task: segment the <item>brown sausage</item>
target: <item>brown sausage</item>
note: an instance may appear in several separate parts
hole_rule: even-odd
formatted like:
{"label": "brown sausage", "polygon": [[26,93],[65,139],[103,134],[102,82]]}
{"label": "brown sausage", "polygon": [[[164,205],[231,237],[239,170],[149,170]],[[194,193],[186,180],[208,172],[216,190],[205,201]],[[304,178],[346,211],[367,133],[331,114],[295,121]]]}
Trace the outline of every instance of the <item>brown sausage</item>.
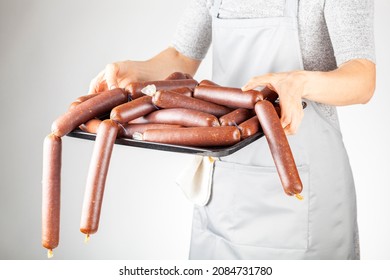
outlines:
{"label": "brown sausage", "polygon": [[169,108],[184,108],[196,110],[200,111],[214,115],[218,117],[230,113],[231,109],[217,104],[194,98],[185,96],[181,94],[171,91],[162,90],[155,93],[152,98],[152,102],[157,106],[164,109]]}
{"label": "brown sausage", "polygon": [[99,119],[95,118],[88,121],[84,124],[82,124],[78,127],[83,131],[89,133],[97,134],[98,127],[99,127],[102,121]]}
{"label": "brown sausage", "polygon": [[78,97],[75,101],[77,101],[81,103],[94,97],[98,95],[99,94],[101,93],[93,93],[95,94],[90,94]]}
{"label": "brown sausage", "polygon": [[198,83],[196,80],[192,79],[181,79],[177,80],[164,80],[156,81],[136,82],[130,83],[127,88],[128,91],[131,98],[134,99],[138,98],[144,95],[141,91],[144,88],[149,85],[155,84],[157,90],[171,90],[176,88],[187,87],[193,90]]}
{"label": "brown sausage", "polygon": [[152,129],[174,128],[175,128],[183,127],[179,125],[161,124],[147,123],[145,124],[125,124],[120,126],[121,130],[120,131],[120,136],[126,138],[133,138],[133,134],[137,132],[139,133],[143,133],[147,130]]}
{"label": "brown sausage", "polygon": [[244,139],[249,137],[257,133],[260,129],[260,124],[258,119],[257,116],[253,116],[253,117],[241,123],[238,127],[241,133],[241,138]]}
{"label": "brown sausage", "polygon": [[194,90],[193,97],[197,98],[215,103],[226,106],[232,108],[242,108],[253,109],[256,102],[263,98],[259,95],[259,91],[251,90],[243,92],[241,89],[237,88],[226,87],[208,86],[197,86]]}
{"label": "brown sausage", "polygon": [[118,106],[112,109],[110,114],[110,118],[115,121],[123,124],[154,111],[158,108],[153,105],[151,96],[143,96],[139,98]]}
{"label": "brown sausage", "polygon": [[98,230],[100,215],[104,192],[105,184],[112,152],[115,141],[118,131],[118,125],[113,121],[108,119],[103,121],[100,125],[97,133],[91,161],[89,168],[86,187],[83,204],[80,228],[80,231],[88,235],[94,233]]}
{"label": "brown sausage", "polygon": [[60,205],[61,161],[62,142],[61,138],[53,134],[49,134],[44,140],[43,155],[43,165],[42,188],[42,246],[50,250],[51,250],[57,247],[59,242],[60,216]]}
{"label": "brown sausage", "polygon": [[240,140],[240,133],[237,127],[227,126],[225,127],[190,127],[186,128],[164,129],[155,129],[147,130],[142,134],[142,139],[146,141],[162,143],[168,144],[179,145],[202,147],[223,146],[229,146],[238,143]]}
{"label": "brown sausage", "polygon": [[218,119],[213,115],[195,110],[190,109],[178,108],[174,108],[172,109],[165,109],[156,111],[149,114],[144,117],[148,123],[152,123],[175,124],[184,126],[188,127],[199,126],[220,126]]}
{"label": "brown sausage", "polygon": [[220,117],[219,119],[221,126],[228,126],[237,125],[243,122],[256,114],[253,112],[255,111],[247,109],[243,108],[240,108]]}
{"label": "brown sausage", "polygon": [[177,88],[170,90],[177,93],[179,93],[185,96],[192,97],[193,93],[193,92],[190,88],[186,87],[181,87],[183,88]]}
{"label": "brown sausage", "polygon": [[202,80],[199,84],[199,86],[205,86],[203,85],[208,86],[221,86],[209,80]]}
{"label": "brown sausage", "polygon": [[103,92],[88,100],[84,101],[55,120],[52,125],[52,132],[59,137],[61,137],[67,134],[80,125],[86,122],[91,119],[101,115],[109,111],[116,106],[123,103],[127,102],[127,96],[126,92],[122,89],[114,89],[114,90]]}
{"label": "brown sausage", "polygon": [[[187,76],[187,74],[182,72],[173,72],[173,73],[169,75],[169,76],[164,79],[166,80],[181,80],[188,79]],[[192,80],[192,77],[191,78]]]}
{"label": "brown sausage", "polygon": [[280,178],[285,192],[289,195],[292,195],[301,193],[303,187],[297,169],[286,135],[281,125],[280,120],[272,104],[267,100],[256,102],[255,110],[263,131],[265,135]]}
{"label": "brown sausage", "polygon": [[267,100],[271,102],[272,103],[276,101],[278,97],[278,94],[274,91],[268,88],[269,87],[264,87],[259,93],[260,100]]}

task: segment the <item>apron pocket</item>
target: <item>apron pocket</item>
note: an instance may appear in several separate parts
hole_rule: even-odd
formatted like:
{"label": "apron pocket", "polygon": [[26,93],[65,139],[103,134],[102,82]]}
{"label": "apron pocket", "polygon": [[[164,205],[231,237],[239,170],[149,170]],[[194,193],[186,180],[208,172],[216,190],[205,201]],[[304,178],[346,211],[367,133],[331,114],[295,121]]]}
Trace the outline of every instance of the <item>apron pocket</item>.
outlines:
{"label": "apron pocket", "polygon": [[209,204],[205,207],[206,223],[207,229],[227,240],[237,245],[287,249],[306,249],[308,244],[309,185],[309,169],[307,165],[299,166],[298,170],[303,184],[302,201],[285,194],[275,167],[267,167],[251,166],[227,162],[216,161],[215,165],[212,194]]}

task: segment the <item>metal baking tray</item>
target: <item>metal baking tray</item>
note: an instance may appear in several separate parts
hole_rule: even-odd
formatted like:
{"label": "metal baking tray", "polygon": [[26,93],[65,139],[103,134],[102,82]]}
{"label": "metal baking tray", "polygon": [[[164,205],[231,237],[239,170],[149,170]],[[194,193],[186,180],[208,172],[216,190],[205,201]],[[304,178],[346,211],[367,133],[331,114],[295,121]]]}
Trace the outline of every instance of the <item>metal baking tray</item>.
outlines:
{"label": "metal baking tray", "polygon": [[[203,148],[187,146],[167,144],[137,140],[125,138],[118,138],[115,142],[116,144],[129,146],[141,148],[152,149],[164,151],[181,153],[192,154],[203,156],[222,157],[227,156],[241,149],[265,135],[261,132],[259,132],[245,139],[232,146]],[[95,140],[96,136],[95,134],[84,132],[79,129],[77,129],[66,135],[71,137],[90,140]],[[304,110],[307,105],[303,100],[302,105]]]}
{"label": "metal baking tray", "polygon": [[[203,156],[222,157],[229,155],[239,150],[265,135],[261,132],[259,132],[245,139],[232,146],[220,147],[203,148],[186,146],[166,144],[151,142],[144,141],[125,138],[118,138],[115,142],[116,144],[134,147],[158,150],[172,152],[191,154]],[[77,129],[66,135],[66,136],[94,141],[97,135],[85,132],[84,132],[79,129]]]}

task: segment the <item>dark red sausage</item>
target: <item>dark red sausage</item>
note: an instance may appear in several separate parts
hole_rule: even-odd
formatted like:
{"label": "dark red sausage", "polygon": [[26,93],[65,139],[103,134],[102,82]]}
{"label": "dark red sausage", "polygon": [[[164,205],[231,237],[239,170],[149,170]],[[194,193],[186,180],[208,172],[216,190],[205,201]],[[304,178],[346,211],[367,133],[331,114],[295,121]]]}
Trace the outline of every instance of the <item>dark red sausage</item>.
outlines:
{"label": "dark red sausage", "polygon": [[133,138],[133,134],[137,132],[139,133],[143,133],[147,130],[152,129],[174,128],[178,128],[183,126],[177,125],[161,124],[147,123],[145,124],[125,124],[120,126],[120,136],[126,138]]}
{"label": "dark red sausage", "polygon": [[127,102],[127,96],[126,92],[122,89],[114,89],[114,90],[103,92],[88,100],[84,101],[55,120],[52,125],[52,132],[59,137],[61,137],[67,134],[80,125],[86,122],[91,119],[99,116],[109,111],[116,106],[123,103]]}
{"label": "dark red sausage", "polygon": [[268,88],[269,87],[265,87],[259,92],[259,96],[260,100],[267,100],[271,102],[272,104],[278,98],[278,94],[274,91]]}
{"label": "dark red sausage", "polygon": [[171,91],[162,90],[155,93],[152,98],[152,102],[157,106],[164,109],[169,108],[184,108],[196,110],[211,114],[218,117],[230,113],[231,109],[217,104],[194,98],[185,96],[181,94]]}
{"label": "dark red sausage", "polygon": [[240,140],[240,134],[239,130],[235,127],[229,126],[224,127],[192,127],[186,128],[164,129],[155,129],[147,130],[142,134],[142,139],[146,141],[162,143],[168,144],[179,145],[202,147],[223,146],[229,146],[238,143]]}
{"label": "dark red sausage", "polygon": [[[173,72],[173,73],[169,75],[169,76],[164,79],[167,80],[178,80],[189,79],[186,77],[188,77],[186,73],[180,72]],[[191,78],[192,80],[192,77]]]}
{"label": "dark red sausage", "polygon": [[176,88],[187,87],[193,90],[198,83],[196,80],[192,79],[181,79],[179,80],[166,80],[154,81],[140,82],[136,82],[130,83],[128,87],[127,88],[132,99],[135,99],[145,95],[140,91],[144,88],[149,85],[155,84],[157,90],[171,90]]}
{"label": "dark red sausage", "polygon": [[144,117],[147,122],[150,123],[176,124],[188,127],[199,126],[220,126],[218,119],[213,115],[206,113],[190,109],[178,108],[171,109],[165,109],[156,111],[151,113]]}
{"label": "dark red sausage", "polygon": [[232,108],[242,108],[253,109],[256,102],[263,98],[259,95],[259,91],[253,90],[243,92],[241,89],[237,88],[224,87],[210,86],[197,86],[194,90],[193,97],[197,98],[215,103],[226,106]]}
{"label": "dark red sausage", "polygon": [[193,91],[189,88],[185,87],[181,87],[183,88],[177,88],[170,90],[177,93],[179,93],[185,96],[192,97],[193,93]]}
{"label": "dark red sausage", "polygon": [[126,123],[137,118],[145,115],[158,109],[153,105],[151,96],[143,96],[139,98],[126,103],[116,107],[112,110],[110,114],[110,118],[115,121],[121,123]]}
{"label": "dark red sausage", "polygon": [[90,94],[78,97],[75,101],[77,101],[81,103],[94,97],[98,95],[99,94],[101,93],[93,93],[95,94]]}
{"label": "dark red sausage", "polygon": [[59,242],[60,220],[60,208],[61,162],[62,140],[54,134],[50,134],[44,139],[43,156],[43,165],[42,188],[42,246],[50,250],[51,250],[57,247]]}
{"label": "dark red sausage", "polygon": [[267,100],[256,102],[255,109],[256,113],[268,143],[280,178],[285,192],[289,195],[300,194],[303,188],[290,147],[283,129],[281,125],[280,120],[272,104]]}
{"label": "dark red sausage", "polygon": [[97,133],[91,161],[89,168],[86,187],[83,204],[80,228],[80,231],[88,235],[94,233],[98,230],[100,215],[104,192],[105,184],[112,152],[115,141],[118,131],[118,125],[113,121],[108,119],[103,121],[100,125]]}
{"label": "dark red sausage", "polygon": [[79,127],[82,131],[95,134],[97,133],[98,128],[100,125],[102,121],[98,119],[95,118],[88,121],[85,124],[81,124]]}
{"label": "dark red sausage", "polygon": [[243,122],[256,114],[253,112],[255,111],[247,109],[243,108],[240,108],[220,117],[219,119],[221,126],[228,126],[237,125]]}
{"label": "dark red sausage", "polygon": [[221,86],[209,80],[202,80],[199,84],[199,86]]}
{"label": "dark red sausage", "polygon": [[241,138],[244,139],[249,137],[255,134],[259,131],[260,131],[260,124],[258,119],[257,116],[253,116],[253,117],[241,123],[238,127],[241,133]]}

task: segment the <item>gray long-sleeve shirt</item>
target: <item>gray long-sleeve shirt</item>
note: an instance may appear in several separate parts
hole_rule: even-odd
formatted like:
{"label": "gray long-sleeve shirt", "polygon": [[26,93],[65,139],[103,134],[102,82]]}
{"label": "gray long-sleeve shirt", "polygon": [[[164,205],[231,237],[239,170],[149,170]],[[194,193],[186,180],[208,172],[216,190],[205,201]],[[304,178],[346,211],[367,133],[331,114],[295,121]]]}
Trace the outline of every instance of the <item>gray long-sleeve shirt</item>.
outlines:
{"label": "gray long-sleeve shirt", "polygon": [[[348,60],[362,58],[375,62],[375,55],[373,23],[374,5],[374,0],[300,0],[298,13],[299,33],[303,63],[305,70],[328,71],[333,70]],[[204,58],[212,41],[211,30],[211,8],[214,0],[191,0],[189,5],[178,25],[172,44],[179,52],[191,58],[200,60]],[[283,16],[285,0],[223,0],[220,9],[219,18],[245,18],[274,17]],[[322,106],[322,110],[325,116],[337,125],[338,123],[335,109],[331,106]]]}

